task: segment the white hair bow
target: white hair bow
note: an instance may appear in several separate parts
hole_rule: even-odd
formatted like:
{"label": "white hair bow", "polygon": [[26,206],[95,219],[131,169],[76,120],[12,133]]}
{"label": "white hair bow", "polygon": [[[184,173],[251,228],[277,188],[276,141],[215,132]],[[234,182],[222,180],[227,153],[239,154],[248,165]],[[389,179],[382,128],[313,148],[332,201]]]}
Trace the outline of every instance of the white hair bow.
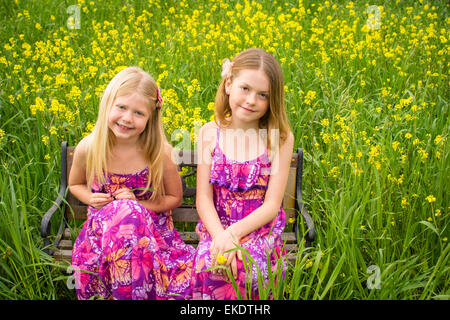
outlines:
{"label": "white hair bow", "polygon": [[222,78],[225,78],[230,72],[233,65],[233,63],[227,58],[223,60],[222,65],[222,72],[221,74]]}

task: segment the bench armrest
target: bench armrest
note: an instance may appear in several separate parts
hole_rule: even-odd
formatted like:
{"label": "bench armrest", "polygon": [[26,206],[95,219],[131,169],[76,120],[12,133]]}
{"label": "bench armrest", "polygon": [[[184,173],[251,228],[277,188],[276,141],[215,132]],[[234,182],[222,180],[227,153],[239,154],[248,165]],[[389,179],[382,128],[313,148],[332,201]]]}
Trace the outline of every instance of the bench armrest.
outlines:
{"label": "bench armrest", "polygon": [[[306,209],[304,205],[302,194],[302,182],[303,160],[303,149],[299,147],[297,151],[298,155],[297,173],[296,182],[296,210],[298,210],[305,220],[308,230],[304,238],[306,242],[305,247],[310,247],[312,242],[314,241],[315,235],[315,227],[314,222],[311,216]],[[300,235],[296,232],[297,237]],[[300,243],[299,240],[301,239],[297,239],[298,243]]]}
{"label": "bench armrest", "polygon": [[58,196],[54,203],[51,207],[44,215],[41,221],[41,236],[45,238],[49,236],[50,236],[51,230],[51,226],[50,221],[53,215],[61,206],[63,200],[65,196],[65,187],[61,186],[59,191]]}
{"label": "bench armrest", "polygon": [[[48,238],[51,233],[51,219],[55,212],[63,205],[63,201],[65,197],[67,186],[67,147],[68,145],[66,141],[63,141],[61,145],[61,180],[59,192],[57,197],[50,209],[45,213],[41,221],[41,235],[44,239],[44,246],[48,246],[50,242]],[[61,219],[61,223],[60,230],[58,234],[62,233],[62,226],[64,222],[64,214]],[[55,245],[59,242],[59,239],[56,239]]]}

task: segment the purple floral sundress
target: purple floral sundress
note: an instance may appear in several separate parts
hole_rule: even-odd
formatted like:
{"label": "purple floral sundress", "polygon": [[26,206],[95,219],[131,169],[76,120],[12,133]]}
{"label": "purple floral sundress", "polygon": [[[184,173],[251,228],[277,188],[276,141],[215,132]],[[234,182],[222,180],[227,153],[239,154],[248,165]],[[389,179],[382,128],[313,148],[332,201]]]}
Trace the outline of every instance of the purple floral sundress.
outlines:
{"label": "purple floral sundress", "polygon": [[[147,209],[135,200],[127,200],[123,199],[113,201],[99,210],[88,206],[87,219],[75,242],[72,257],[72,264],[75,271],[75,279],[76,291],[78,299],[87,299],[95,297],[106,299],[191,299],[190,279],[192,271],[192,262],[195,251],[193,247],[185,244],[174,227],[171,212],[156,213]],[[106,185],[99,185],[95,180],[91,191],[96,192],[112,193],[121,188],[126,187],[132,189],[138,200],[148,199],[151,195],[151,190],[140,196],[142,189],[147,184],[148,168],[134,174],[108,174]]]}
{"label": "purple floral sundress", "polygon": [[[227,158],[219,146],[219,139],[220,131],[218,127],[217,132],[217,142],[212,154],[211,174],[210,183],[213,187],[213,199],[215,207],[223,227],[225,228],[247,216],[263,204],[268,184],[271,164],[266,151],[257,158],[249,161],[240,162]],[[235,281],[243,298],[259,299],[258,288],[258,268],[266,281],[268,277],[267,253],[269,255],[270,267],[272,271],[276,272],[275,268],[282,267],[284,276],[286,267],[286,262],[284,258],[286,254],[281,236],[285,226],[285,212],[281,206],[277,216],[270,222],[241,239],[240,245],[249,251],[256,264],[252,266],[251,278],[249,272],[246,276],[244,263],[237,259],[238,277]],[[193,293],[192,298],[196,300],[230,300],[237,299],[237,295],[230,280],[221,274],[214,274],[210,271],[203,271],[211,267],[210,247],[212,239],[203,223],[199,221],[195,229],[200,239],[194,261],[192,285]],[[251,292],[247,292],[246,288],[250,288]],[[282,261],[281,265],[276,262]]]}

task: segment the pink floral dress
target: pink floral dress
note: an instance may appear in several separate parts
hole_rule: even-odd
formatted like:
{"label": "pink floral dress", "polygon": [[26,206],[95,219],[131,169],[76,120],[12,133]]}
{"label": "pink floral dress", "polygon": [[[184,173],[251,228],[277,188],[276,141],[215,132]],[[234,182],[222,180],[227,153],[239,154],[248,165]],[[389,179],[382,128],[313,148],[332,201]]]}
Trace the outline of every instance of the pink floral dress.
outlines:
{"label": "pink floral dress", "polygon": [[[257,158],[249,161],[240,162],[227,158],[219,146],[219,138],[220,130],[217,129],[217,142],[212,157],[210,184],[213,184],[213,199],[215,207],[223,227],[225,228],[247,216],[263,204],[268,184],[271,164],[266,152]],[[286,265],[284,244],[281,238],[285,225],[285,212],[281,206],[278,214],[272,221],[251,233],[240,241],[241,246],[249,251],[256,264],[252,267],[251,277],[246,273],[243,261],[237,260],[238,276],[236,283],[243,298],[258,299],[258,268],[264,280],[268,280],[268,266],[267,262],[269,257],[271,271],[276,272],[277,267],[283,268],[283,277],[285,272]],[[225,276],[205,270],[211,267],[210,247],[212,238],[203,224],[200,220],[195,229],[200,238],[195,257],[192,283],[193,289],[193,300],[227,300],[236,299],[237,295],[230,280]],[[247,292],[245,288],[250,288],[251,292]],[[276,264],[279,260],[282,264]]]}
{"label": "pink floral dress", "polygon": [[[178,233],[174,228],[171,212],[156,213],[147,209],[137,201],[124,199],[113,201],[99,210],[89,207],[86,220],[73,248],[72,262],[75,273],[75,285],[78,299],[88,299],[94,297],[110,299],[191,299],[190,277],[192,272],[192,262],[195,249],[183,242]],[[101,186],[94,182],[93,192],[111,193],[123,187],[134,189],[146,187],[148,172],[147,168],[137,174],[109,174],[107,183]],[[140,195],[142,189],[133,191],[138,200],[149,199],[151,192]]]}

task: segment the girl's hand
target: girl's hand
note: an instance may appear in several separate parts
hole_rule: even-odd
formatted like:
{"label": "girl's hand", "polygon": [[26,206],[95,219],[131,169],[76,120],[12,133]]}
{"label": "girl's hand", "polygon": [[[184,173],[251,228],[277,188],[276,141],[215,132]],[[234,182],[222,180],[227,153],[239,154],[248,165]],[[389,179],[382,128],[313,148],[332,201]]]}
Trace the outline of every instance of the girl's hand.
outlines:
{"label": "girl's hand", "polygon": [[[239,243],[239,241],[232,233],[228,228],[216,235],[213,239],[211,244],[210,251],[212,262],[212,267],[219,265],[223,265],[231,270],[234,278],[237,278],[237,263],[236,258],[242,260],[242,256],[239,250],[226,253],[225,251],[236,248],[236,243]],[[216,274],[219,273],[226,275],[226,270],[222,269],[215,269],[211,271]]]}
{"label": "girl's hand", "polygon": [[92,193],[90,197],[89,202],[88,204],[92,207],[98,210],[100,209],[114,200],[112,196],[110,194],[104,193]]}
{"label": "girl's hand", "polygon": [[113,197],[117,200],[124,199],[136,200],[135,194],[130,190],[132,189],[125,188],[121,188],[113,193]]}

